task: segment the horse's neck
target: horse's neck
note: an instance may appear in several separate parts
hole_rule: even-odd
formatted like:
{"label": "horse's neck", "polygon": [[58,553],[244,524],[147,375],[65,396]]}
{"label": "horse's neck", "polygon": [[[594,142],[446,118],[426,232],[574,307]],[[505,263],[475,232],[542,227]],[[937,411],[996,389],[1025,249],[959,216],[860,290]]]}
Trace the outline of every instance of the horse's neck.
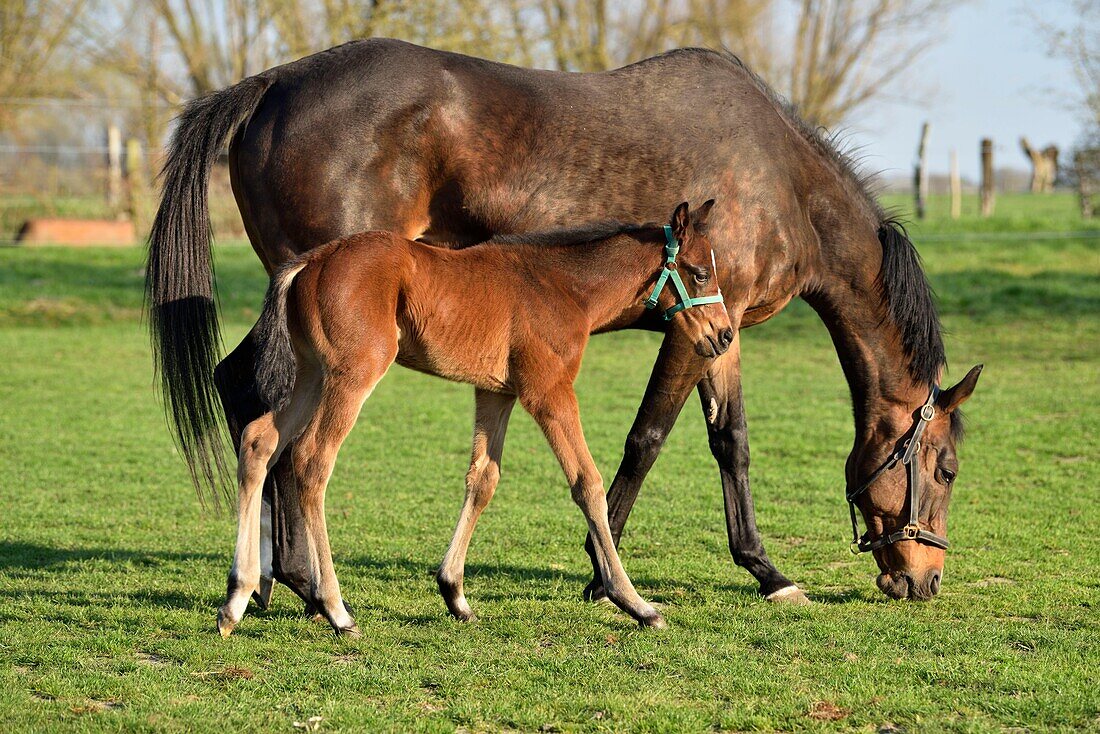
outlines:
{"label": "horse's neck", "polygon": [[828,241],[824,242],[814,287],[803,296],[817,312],[829,330],[851,392],[858,441],[872,434],[888,415],[904,415],[927,398],[929,386],[915,379],[910,372],[910,357],[904,350],[900,330],[890,314],[879,279],[883,250],[874,229],[865,230],[825,239],[838,244],[831,248]]}

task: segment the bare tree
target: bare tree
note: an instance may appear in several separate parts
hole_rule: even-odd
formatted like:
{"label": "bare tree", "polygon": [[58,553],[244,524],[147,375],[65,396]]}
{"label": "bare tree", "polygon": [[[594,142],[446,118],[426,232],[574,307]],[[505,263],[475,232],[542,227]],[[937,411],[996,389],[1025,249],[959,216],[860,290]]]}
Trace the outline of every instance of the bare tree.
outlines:
{"label": "bare tree", "polygon": [[[30,97],[63,95],[70,91],[71,76],[59,67],[59,60],[78,19],[89,3],[85,0],[0,0],[0,97]],[[11,104],[0,104],[0,130],[11,122]]]}
{"label": "bare tree", "polygon": [[786,92],[805,118],[815,124],[832,127],[845,120],[855,111],[887,91],[890,86],[913,68],[915,62],[936,40],[937,18],[943,17],[951,5],[945,0],[800,0],[800,8],[790,44],[776,44],[777,51],[787,47],[791,50]]}

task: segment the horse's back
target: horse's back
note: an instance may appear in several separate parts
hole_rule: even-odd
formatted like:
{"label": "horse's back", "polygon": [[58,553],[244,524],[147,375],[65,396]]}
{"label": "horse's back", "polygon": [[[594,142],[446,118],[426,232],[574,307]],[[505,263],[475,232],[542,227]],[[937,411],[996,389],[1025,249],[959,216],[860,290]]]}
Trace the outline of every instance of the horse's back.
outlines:
{"label": "horse's back", "polygon": [[[341,46],[264,73],[272,81],[267,96],[234,145],[237,192],[265,250],[287,246],[292,251],[360,230],[378,228],[435,241],[474,242],[496,234],[612,217],[639,222],[664,213],[673,200],[712,198],[741,150],[757,152],[783,143],[773,139],[777,126],[749,122],[778,113],[741,64],[714,52],[694,49],[672,52],[613,71],[585,74],[530,70],[387,39],[370,39]],[[768,167],[758,155],[753,168]]]}

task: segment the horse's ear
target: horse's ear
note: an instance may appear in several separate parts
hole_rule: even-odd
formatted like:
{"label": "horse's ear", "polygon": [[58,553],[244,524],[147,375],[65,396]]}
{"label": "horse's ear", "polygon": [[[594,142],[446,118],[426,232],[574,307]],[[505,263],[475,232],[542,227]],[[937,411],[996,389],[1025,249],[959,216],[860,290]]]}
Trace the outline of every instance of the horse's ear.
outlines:
{"label": "horse's ear", "polygon": [[670,223],[674,235],[677,239],[682,240],[686,232],[690,222],[689,213],[689,204],[683,201],[675,210],[672,215]]}
{"label": "horse's ear", "polygon": [[941,392],[937,399],[937,405],[945,413],[951,413],[970,397],[977,383],[984,366],[980,364],[971,369],[963,379],[956,385]]}
{"label": "horse's ear", "polygon": [[704,230],[708,222],[709,216],[715,203],[715,199],[710,199],[705,202],[693,212],[691,214],[691,221],[694,228],[698,230]]}

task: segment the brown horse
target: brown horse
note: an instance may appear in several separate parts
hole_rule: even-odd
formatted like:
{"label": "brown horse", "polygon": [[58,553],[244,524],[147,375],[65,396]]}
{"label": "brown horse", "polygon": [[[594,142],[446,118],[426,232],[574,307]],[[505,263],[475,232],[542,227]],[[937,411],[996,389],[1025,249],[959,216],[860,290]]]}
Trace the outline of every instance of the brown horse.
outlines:
{"label": "brown horse", "polygon": [[[856,433],[846,469],[847,487],[868,525],[867,543],[894,536],[913,521],[934,535],[944,535],[950,487],[957,468],[958,407],[976,386],[977,371],[937,398],[918,451],[904,466],[915,468],[920,490],[914,502],[911,475],[896,461],[862,492],[854,493],[898,452],[945,369],[945,351],[932,296],[912,243],[877,204],[847,158],[802,121],[735,57],[698,48],[676,51],[598,75],[527,70],[380,38],[345,45],[263,73],[189,105],[178,124],[164,173],[165,190],[151,238],[148,284],[161,378],[184,454],[197,477],[214,479],[220,443],[220,397],[233,434],[266,410],[255,389],[253,334],[215,370],[217,337],[205,192],[209,170],[227,141],[234,192],[253,246],[269,272],[317,244],[371,228],[433,242],[475,243],[494,235],[538,230],[607,217],[636,222],[663,218],[670,202],[718,197],[709,229],[734,330],[763,323],[797,296],[809,301],[829,329],[852,393]],[[739,339],[700,382],[683,349],[662,349],[608,496],[612,532],[617,541],[643,481],[691,390],[698,386],[710,444],[721,475],[730,551],[772,601],[804,602],[805,595],[770,561],[757,530],[748,473],[748,434],[742,398]],[[292,476],[285,460],[274,468],[264,496],[271,507],[271,570],[308,601],[311,585],[308,546]],[[871,549],[882,572],[880,587],[892,597],[927,598],[937,591],[944,558],[943,548],[914,537]],[[585,595],[603,594],[599,568]]]}
{"label": "brown horse", "polygon": [[364,402],[393,363],[475,386],[476,402],[472,458],[466,480],[466,496],[455,533],[436,578],[450,612],[462,621],[474,617],[463,593],[464,564],[473,529],[496,489],[509,414],[516,399],[540,426],[566,476],[574,499],[585,515],[609,598],[643,626],[664,627],[662,616],[639,596],[621,565],[609,527],[603,483],[584,440],[573,386],[589,334],[645,322],[648,309],[661,308],[671,331],[679,332],[699,356],[710,359],[724,353],[735,337],[720,294],[713,253],[703,231],[713,200],[692,213],[681,203],[667,227],[618,226],[514,238],[457,251],[440,249],[381,232],[362,233],[318,248],[285,266],[274,276],[258,326],[260,396],[274,409],[248,424],[243,431],[238,466],[239,535],[225,605],[218,611],[218,629],[227,637],[260,587],[261,492],[267,472],[292,439],[295,443],[291,459],[311,549],[311,598],[338,633],[359,633],[341,598],[331,557],[324,513],[324,494],[339,449],[354,424]]}

